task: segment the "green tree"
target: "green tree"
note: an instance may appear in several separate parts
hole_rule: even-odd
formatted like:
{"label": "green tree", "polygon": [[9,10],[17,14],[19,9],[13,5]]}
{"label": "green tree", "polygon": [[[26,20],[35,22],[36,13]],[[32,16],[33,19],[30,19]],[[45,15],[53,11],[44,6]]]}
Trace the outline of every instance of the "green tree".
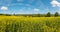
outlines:
{"label": "green tree", "polygon": [[50,17],[51,15],[49,11],[46,16],[46,17]]}
{"label": "green tree", "polygon": [[56,17],[60,15],[59,14],[57,11],[54,16]]}

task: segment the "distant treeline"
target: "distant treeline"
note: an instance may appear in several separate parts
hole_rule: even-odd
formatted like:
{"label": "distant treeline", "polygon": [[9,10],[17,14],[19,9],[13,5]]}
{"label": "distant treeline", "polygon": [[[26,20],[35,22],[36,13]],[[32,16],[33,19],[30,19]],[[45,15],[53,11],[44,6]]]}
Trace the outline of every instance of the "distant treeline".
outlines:
{"label": "distant treeline", "polygon": [[1,17],[1,15],[6,16],[19,16],[30,17],[56,17],[60,16],[60,15],[57,11],[55,14],[51,14],[49,11],[47,14],[0,14]]}

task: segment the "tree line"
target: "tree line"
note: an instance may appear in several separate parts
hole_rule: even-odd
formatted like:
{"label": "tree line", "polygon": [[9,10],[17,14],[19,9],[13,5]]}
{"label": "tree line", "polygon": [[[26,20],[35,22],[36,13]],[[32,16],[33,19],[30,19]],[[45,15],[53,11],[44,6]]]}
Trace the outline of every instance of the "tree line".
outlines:
{"label": "tree line", "polygon": [[0,14],[1,17],[1,15],[6,16],[21,16],[28,17],[26,16],[31,17],[53,17],[51,16],[56,17],[60,16],[58,12],[55,12],[55,14],[51,14],[49,11],[47,14]]}
{"label": "tree line", "polygon": [[[57,17],[60,16],[58,12],[55,12],[55,14],[53,16]],[[47,17],[51,17],[52,16],[50,12],[48,12],[46,16]]]}
{"label": "tree line", "polygon": [[25,15],[23,16],[27,16],[31,17],[29,16],[34,17],[56,17],[60,16],[60,14],[57,12],[54,13],[56,14],[52,14],[49,12],[46,14],[31,14]]}

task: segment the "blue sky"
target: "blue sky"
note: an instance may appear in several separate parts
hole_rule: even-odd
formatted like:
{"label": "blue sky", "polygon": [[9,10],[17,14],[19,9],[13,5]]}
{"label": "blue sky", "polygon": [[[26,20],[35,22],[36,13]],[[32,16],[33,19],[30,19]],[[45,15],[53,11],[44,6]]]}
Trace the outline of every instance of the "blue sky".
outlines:
{"label": "blue sky", "polygon": [[51,12],[53,14],[56,12],[60,13],[60,0],[0,0],[0,13],[7,14],[37,14],[35,13],[46,14],[47,12]]}

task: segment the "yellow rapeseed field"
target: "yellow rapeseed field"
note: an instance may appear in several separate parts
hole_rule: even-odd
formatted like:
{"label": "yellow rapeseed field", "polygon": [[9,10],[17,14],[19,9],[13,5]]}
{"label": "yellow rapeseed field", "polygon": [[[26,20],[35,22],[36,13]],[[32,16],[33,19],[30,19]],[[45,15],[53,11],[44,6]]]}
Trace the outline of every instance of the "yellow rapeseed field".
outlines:
{"label": "yellow rapeseed field", "polygon": [[17,16],[0,16],[0,32],[60,32],[60,17],[29,17]]}

